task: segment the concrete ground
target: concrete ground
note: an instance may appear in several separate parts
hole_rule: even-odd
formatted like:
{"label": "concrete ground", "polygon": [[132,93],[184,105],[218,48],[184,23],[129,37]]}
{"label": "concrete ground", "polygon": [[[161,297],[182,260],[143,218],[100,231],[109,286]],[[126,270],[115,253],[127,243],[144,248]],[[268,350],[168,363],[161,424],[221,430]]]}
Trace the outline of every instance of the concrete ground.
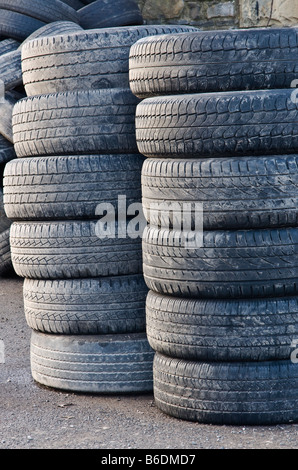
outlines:
{"label": "concrete ground", "polygon": [[31,330],[26,323],[23,310],[22,287],[23,279],[13,276],[0,278],[0,338],[5,344],[5,362],[0,363],[0,449],[156,449],[189,449],[189,454],[196,449],[275,449],[298,448],[298,424],[264,427],[223,426],[205,425],[179,420],[166,415],[155,407],[153,394],[133,396],[107,396],[69,393],[47,388],[36,383],[31,377],[29,351]]}

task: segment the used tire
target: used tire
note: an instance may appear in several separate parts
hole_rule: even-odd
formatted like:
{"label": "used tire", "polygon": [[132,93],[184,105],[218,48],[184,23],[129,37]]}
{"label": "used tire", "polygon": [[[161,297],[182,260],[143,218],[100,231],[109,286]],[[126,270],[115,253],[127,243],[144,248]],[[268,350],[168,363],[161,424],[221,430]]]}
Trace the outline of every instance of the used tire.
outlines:
{"label": "used tire", "polygon": [[47,2],[46,0],[30,0],[30,2],[24,0],[20,0],[13,2],[10,0],[0,0],[0,9],[11,11],[34,18],[45,23],[48,23],[61,20],[66,20],[76,22],[78,23],[79,21],[78,13],[72,8],[70,6],[59,0],[51,0],[51,2]]}
{"label": "used tire", "polygon": [[0,233],[0,276],[1,276],[13,271],[10,248],[10,229],[8,229]]}
{"label": "used tire", "polygon": [[172,157],[189,158],[256,155],[297,153],[298,143],[297,103],[292,98],[293,89],[284,90],[266,90],[197,94],[168,96],[148,98],[138,104],[136,114],[136,133],[138,148],[141,153],[148,157]]}
{"label": "used tire", "polygon": [[0,25],[0,36],[11,38],[16,40],[21,41],[25,40],[28,36],[38,29],[45,25],[45,23],[39,20],[23,14],[3,9],[0,9],[1,22]]}
{"label": "used tire", "polygon": [[119,153],[138,153],[135,135],[135,112],[136,106],[139,101],[128,89],[108,89],[104,90],[98,90],[78,91],[39,96],[21,99],[15,106],[12,119],[14,147],[18,157],[57,155],[65,155]]}
{"label": "used tire", "polygon": [[153,361],[154,353],[148,343],[145,333],[106,335],[63,335],[45,334],[40,332],[32,331],[30,350],[31,370],[33,379],[46,386],[64,390],[107,394],[122,393],[139,393],[152,392],[153,386]]}
{"label": "used tire", "polygon": [[290,88],[297,77],[298,69],[297,62],[298,28],[253,28],[217,31],[203,31],[191,32],[181,35],[173,34],[161,37],[153,37],[142,39],[133,45],[130,52],[130,88],[137,97],[144,98],[155,95],[227,91],[234,90],[246,90]]}
{"label": "used tire", "polygon": [[298,297],[288,297],[257,299],[206,299],[208,300],[186,298],[182,299],[149,291],[146,302],[146,330],[149,343],[154,350],[169,357],[198,361],[261,361],[289,359],[292,351],[291,341],[298,337]]}
{"label": "used tire", "polygon": [[119,196],[125,197],[127,206],[137,202],[141,203],[141,170],[144,159],[142,155],[136,154],[114,155],[91,155],[40,157],[30,157],[22,159],[15,159],[6,165],[3,178],[5,211],[8,217],[13,220],[30,220],[90,218],[95,218],[96,208],[99,203],[111,203],[117,213]]}
{"label": "used tire", "polygon": [[196,29],[189,26],[169,25],[142,25],[138,26],[107,28],[69,34],[58,35],[54,38],[35,40],[24,45],[22,49],[22,66],[24,86],[28,96],[85,89],[118,88],[129,88],[129,51],[133,43],[142,37],[154,35],[186,31],[192,31]]}
{"label": "used tire", "polygon": [[[94,277],[133,274],[142,273],[142,257],[141,242],[130,237],[120,238],[108,236],[104,238],[99,238],[97,232],[97,220],[84,221],[71,221],[27,222],[14,222],[11,226],[10,239],[12,260],[16,273],[21,277],[39,279],[62,279]],[[116,225],[116,236],[118,227]]]}
{"label": "used tire", "polygon": [[99,278],[60,280],[46,280],[24,279],[24,310],[27,323],[32,329],[46,333],[57,334],[112,334],[144,332],[146,328],[145,313],[145,301],[148,290],[146,286],[142,275],[118,276]]}
{"label": "used tire", "polygon": [[9,161],[16,158],[16,155],[13,144],[3,136],[0,133],[0,165],[5,164]]}
{"label": "used tire", "polygon": [[13,39],[6,39],[0,41],[0,56],[16,50],[17,50],[20,45],[20,42]]}
{"label": "used tire", "polygon": [[3,200],[3,194],[1,189],[0,192],[0,233],[7,230],[11,225],[11,220],[7,218],[6,213],[5,215]]}
{"label": "used tire", "polygon": [[209,424],[246,425],[269,425],[294,422],[298,422],[298,370],[297,365],[288,360],[281,361],[247,362],[238,362],[234,363],[224,362],[201,362],[189,361],[166,357],[157,353],[154,359],[153,371],[154,383],[154,394],[156,406],[165,413],[180,419]]}
{"label": "used tire", "polygon": [[80,25],[72,21],[65,21],[59,20],[61,21],[56,21],[49,23],[35,31],[29,36],[21,43],[20,49],[23,49],[24,45],[33,40],[38,38],[47,37],[64,34],[70,34],[75,32],[79,32],[83,30]]}
{"label": "used tire", "polygon": [[170,208],[168,221],[171,227],[176,223],[180,223],[182,216],[188,221],[193,230],[196,224],[196,207],[203,205],[203,221],[205,230],[220,229],[266,228],[298,225],[298,196],[297,192],[298,178],[298,158],[296,154],[292,155],[247,157],[229,157],[218,159],[146,159],[142,168],[142,179],[143,211],[148,222],[152,225],[160,225],[162,221],[162,209]]}
{"label": "used tire", "polygon": [[[195,244],[188,243],[191,239],[189,233],[169,230],[146,227],[143,234],[143,259],[144,277],[148,287],[156,292],[182,297],[209,298],[231,298],[276,297],[288,295],[297,295],[298,291],[298,228],[221,231],[222,230],[204,231],[202,235],[202,246],[199,245],[200,239],[194,240]],[[192,231],[191,236],[198,235]]]}
{"label": "used tire", "polygon": [[79,22],[84,29],[91,29],[111,27],[131,25],[143,25],[143,18],[140,10],[137,4],[134,0],[114,0],[112,4],[109,0],[97,0],[84,7],[78,12],[79,16]]}

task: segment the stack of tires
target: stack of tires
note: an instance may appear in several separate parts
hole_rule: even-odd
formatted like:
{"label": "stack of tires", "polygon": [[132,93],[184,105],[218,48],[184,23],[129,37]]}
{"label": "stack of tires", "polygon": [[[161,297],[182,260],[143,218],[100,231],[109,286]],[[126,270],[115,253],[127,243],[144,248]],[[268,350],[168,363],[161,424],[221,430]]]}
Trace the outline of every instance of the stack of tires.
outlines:
{"label": "stack of tires", "polygon": [[[157,406],[167,414],[183,419],[214,424],[263,424],[284,423],[298,420],[298,370],[295,346],[298,342],[298,191],[298,136],[296,92],[291,88],[298,71],[298,29],[291,28],[200,32],[141,39],[130,50],[130,86],[134,94],[143,100],[136,110],[136,135],[139,152],[147,157],[142,170],[143,209],[149,225],[144,231],[143,242],[144,279],[150,290],[147,297],[146,316],[148,341],[155,351],[154,366],[154,393]],[[200,211],[195,210],[202,205],[205,230],[201,231]],[[185,227],[177,225],[185,208]],[[159,209],[168,208],[169,217]]]}
{"label": "stack of tires", "polygon": [[[139,38],[147,35],[193,30],[194,28],[170,26],[132,26],[88,31],[37,39],[29,42],[22,48],[23,81],[27,96],[14,105],[12,123],[15,152],[18,158],[6,165],[4,177],[4,199],[6,215],[13,221],[10,237],[12,261],[16,273],[24,279],[24,304],[27,323],[32,328],[31,347],[31,370],[34,379],[41,384],[60,389],[84,392],[113,393],[152,392],[152,365],[154,352],[147,341],[145,319],[145,301],[148,290],[142,274],[142,254],[141,237],[135,238],[133,214],[126,214],[126,208],[141,200],[141,170],[144,158],[138,151],[135,134],[135,109],[140,100],[129,90],[128,65],[130,47]],[[119,200],[126,203],[124,209],[118,204]]]}
{"label": "stack of tires", "polygon": [[3,171],[6,163],[16,157],[13,146],[12,127],[11,123],[13,107],[17,101],[25,96],[22,80],[21,59],[21,49],[26,42],[36,37],[46,36],[66,32],[72,32],[84,29],[78,25],[79,16],[72,6],[67,5],[63,2],[56,0],[50,5],[44,0],[35,0],[30,2],[5,0],[0,2],[0,130],[0,256],[0,272],[1,276],[13,271],[11,261],[9,239],[9,233],[10,221],[6,218],[3,207]]}

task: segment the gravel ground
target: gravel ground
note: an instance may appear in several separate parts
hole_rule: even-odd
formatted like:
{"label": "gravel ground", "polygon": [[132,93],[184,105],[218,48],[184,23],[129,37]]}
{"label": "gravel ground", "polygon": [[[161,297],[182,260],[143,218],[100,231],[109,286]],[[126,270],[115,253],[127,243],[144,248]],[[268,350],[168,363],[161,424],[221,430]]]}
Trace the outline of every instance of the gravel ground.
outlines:
{"label": "gravel ground", "polygon": [[0,340],[4,340],[5,350],[5,363],[0,363],[0,411],[1,415],[0,449],[169,449],[249,449],[290,449],[298,448],[298,424],[264,427],[245,427],[205,425],[179,420],[166,415],[155,407],[153,394],[131,396],[109,396],[68,393],[44,387],[36,383],[31,377],[29,353],[31,331],[24,318],[22,292],[23,280],[15,276],[0,278]]}

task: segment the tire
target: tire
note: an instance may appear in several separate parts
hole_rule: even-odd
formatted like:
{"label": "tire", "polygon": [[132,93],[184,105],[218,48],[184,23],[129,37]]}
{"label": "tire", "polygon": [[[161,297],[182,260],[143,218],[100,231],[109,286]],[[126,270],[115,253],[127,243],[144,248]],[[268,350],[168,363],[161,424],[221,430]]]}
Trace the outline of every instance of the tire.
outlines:
{"label": "tire", "polygon": [[224,361],[264,361],[289,359],[292,351],[291,340],[298,337],[298,297],[229,300],[225,299],[180,299],[175,297],[159,294],[149,291],[146,302],[146,330],[149,343],[154,350],[169,357],[198,361],[215,362]]}
{"label": "tire", "polygon": [[[183,233],[176,230],[169,230],[146,227],[143,234],[143,262],[144,278],[149,289],[159,293],[181,297],[208,298],[232,298],[275,297],[297,295],[298,291],[297,286],[298,277],[297,254],[298,228],[222,231],[204,231],[202,235],[202,246],[199,239],[194,240],[197,244],[192,244],[187,232]],[[197,234],[193,231],[191,235]]]}
{"label": "tire", "polygon": [[0,134],[0,165],[5,164],[11,160],[16,158],[16,156],[13,144]]}
{"label": "tire", "polygon": [[122,238],[98,238],[97,233],[97,220],[89,221],[14,222],[11,226],[10,240],[12,261],[16,272],[20,277],[38,279],[64,279],[123,275],[130,274],[140,274],[142,270],[142,257],[141,242],[130,237]]}
{"label": "tire", "polygon": [[172,205],[173,211],[169,213],[170,227],[178,223],[182,213],[191,225],[192,230],[196,225],[196,208],[203,207],[203,215],[204,229],[208,230],[219,229],[235,229],[266,228],[298,225],[298,197],[297,193],[298,175],[298,155],[270,156],[228,157],[220,159],[146,159],[142,169],[142,196],[143,210],[147,221],[152,225],[161,225],[161,210]]}
{"label": "tire", "polygon": [[1,56],[10,52],[17,50],[20,45],[20,42],[13,39],[8,39],[4,40],[1,40],[0,43],[0,56]]}
{"label": "tire", "polygon": [[136,117],[136,135],[139,152],[148,157],[173,157],[188,158],[237,156],[279,154],[288,154],[297,152],[298,144],[297,104],[292,99],[293,89],[271,90],[213,93],[169,96],[150,98],[144,100],[137,106]]}
{"label": "tire", "polygon": [[100,90],[78,91],[32,97],[21,100],[15,105],[12,119],[14,146],[18,157],[57,155],[65,155],[119,153],[138,153],[135,135],[135,112],[136,106],[139,101],[128,89],[110,89],[106,90]]}
{"label": "tire", "polygon": [[21,41],[25,40],[28,36],[38,29],[44,26],[46,24],[41,21],[31,17],[15,12],[3,9],[0,9],[0,15],[1,19],[0,28],[0,36],[2,36],[14,39]]}
{"label": "tire", "polygon": [[79,17],[77,12],[72,8],[68,5],[61,1],[57,0],[53,0],[49,3],[44,0],[30,0],[30,2],[23,0],[18,0],[17,2],[13,2],[10,0],[0,0],[0,9],[3,10],[12,11],[36,19],[45,23],[50,23],[55,21],[59,21],[66,20],[79,23]]}
{"label": "tire", "polygon": [[13,143],[12,124],[12,118],[13,108],[17,100],[13,93],[6,93],[2,100],[0,98],[0,112],[1,116],[0,123],[0,134],[4,137],[10,142]]}
{"label": "tire", "polygon": [[84,7],[84,2],[82,2],[79,0],[60,0],[64,3],[68,5],[76,10],[78,10]]}
{"label": "tire", "polygon": [[109,0],[97,0],[79,10],[79,24],[85,29],[91,29],[133,25],[143,25],[143,18],[140,10],[137,4],[134,0],[114,0],[112,4]]}
{"label": "tire", "polygon": [[3,198],[3,194],[1,189],[0,191],[0,233],[2,233],[8,229],[11,225],[12,221],[9,219],[7,217],[4,210]]}
{"label": "tire", "polygon": [[138,26],[98,29],[94,31],[87,31],[75,34],[65,34],[49,39],[41,39],[25,44],[22,49],[22,64],[24,85],[28,96],[85,89],[120,88],[129,88],[129,51],[133,43],[142,37],[173,32],[192,31],[196,29],[188,26],[168,25],[144,25]]}
{"label": "tire", "polygon": [[95,218],[97,204],[107,202],[113,205],[117,214],[118,210],[118,196],[125,197],[127,206],[133,203],[141,203],[141,170],[144,159],[142,155],[134,154],[116,155],[91,155],[40,157],[32,157],[21,159],[15,159],[6,165],[3,178],[5,210],[8,217],[13,220],[45,220],[89,218]]}
{"label": "tire", "polygon": [[13,272],[12,261],[11,263],[10,241],[10,229],[8,229],[0,233],[0,276],[6,275],[7,274]]}
{"label": "tire", "polygon": [[11,90],[17,87],[22,85],[22,79],[21,58],[21,54],[20,50],[15,50],[0,56],[0,73],[1,79],[4,84],[6,90]]}
{"label": "tire", "polygon": [[157,353],[154,358],[153,371],[155,405],[165,413],[176,418],[208,424],[245,425],[269,425],[296,422],[298,418],[297,406],[298,372],[297,365],[288,360],[283,361],[243,362],[230,363],[226,362],[195,362],[166,357]]}
{"label": "tire", "polygon": [[148,290],[146,286],[142,275],[118,276],[102,278],[59,280],[46,280],[24,279],[24,305],[25,315],[28,326],[35,330],[46,333],[70,335],[75,334],[116,334],[144,332],[146,328],[145,313],[145,301]]}
{"label": "tire", "polygon": [[141,39],[132,46],[130,53],[130,83],[131,89],[135,95],[141,98],[157,95],[212,92],[239,90],[274,89],[291,88],[293,80],[297,79],[297,45],[298,39],[296,28],[277,28],[273,29],[259,28],[216,31],[202,31],[192,32],[182,35],[175,34],[159,37]]}
{"label": "tire", "polygon": [[49,387],[77,392],[86,392],[106,394],[133,393],[148,393],[153,391],[153,358],[154,354],[147,341],[145,333],[106,335],[58,335],[48,334],[32,331],[30,356],[32,377],[36,381]]}

